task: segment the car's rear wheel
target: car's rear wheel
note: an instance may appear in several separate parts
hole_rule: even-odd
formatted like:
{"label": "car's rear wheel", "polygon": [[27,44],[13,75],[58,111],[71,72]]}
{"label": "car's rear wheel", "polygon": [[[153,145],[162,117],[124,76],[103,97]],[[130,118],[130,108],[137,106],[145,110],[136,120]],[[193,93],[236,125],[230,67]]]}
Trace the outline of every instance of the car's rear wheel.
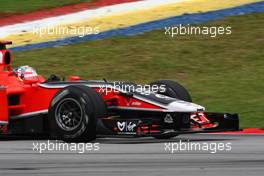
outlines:
{"label": "car's rear wheel", "polygon": [[[168,80],[161,80],[153,82],[149,85],[155,85],[159,87],[164,85],[165,89],[159,90],[157,93],[171,97],[175,98],[189,102],[192,102],[192,99],[188,91],[180,84],[174,81]],[[160,135],[153,136],[156,138],[159,139],[169,139],[174,137],[178,135],[162,134]]]}
{"label": "car's rear wheel", "polygon": [[61,90],[56,94],[51,102],[49,110],[49,121],[50,131],[52,138],[57,139],[63,140],[67,142],[87,142],[96,139],[96,126],[97,118],[104,116],[106,112],[106,108],[104,102],[97,92],[91,88],[81,85],[77,86],[70,86],[65,88]]}

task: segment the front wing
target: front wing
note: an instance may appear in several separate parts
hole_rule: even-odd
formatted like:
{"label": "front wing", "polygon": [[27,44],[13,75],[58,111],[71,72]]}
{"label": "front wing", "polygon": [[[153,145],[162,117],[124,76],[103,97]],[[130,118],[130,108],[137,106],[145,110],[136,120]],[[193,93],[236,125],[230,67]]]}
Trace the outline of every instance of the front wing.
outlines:
{"label": "front wing", "polygon": [[[164,135],[175,136],[180,134],[197,133],[208,133],[212,132],[233,131],[239,131],[239,121],[238,114],[222,113],[217,113],[203,112],[202,115],[207,119],[205,120],[200,120],[200,121],[193,117],[194,114],[185,113],[169,114],[164,115],[164,117],[160,118],[124,118],[123,119],[118,117],[112,118],[102,119],[101,124],[101,128],[103,125],[104,130],[99,130],[104,135],[125,135],[141,137],[142,136],[157,136]],[[196,117],[198,117],[202,114],[200,112]]]}

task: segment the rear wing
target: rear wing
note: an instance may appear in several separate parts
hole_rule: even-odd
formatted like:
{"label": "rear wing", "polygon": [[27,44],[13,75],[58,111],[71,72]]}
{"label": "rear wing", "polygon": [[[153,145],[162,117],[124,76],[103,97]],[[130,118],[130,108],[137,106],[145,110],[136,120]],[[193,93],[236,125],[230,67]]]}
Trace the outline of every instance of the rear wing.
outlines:
{"label": "rear wing", "polygon": [[11,45],[12,43],[12,41],[0,41],[0,50],[5,50],[6,49],[6,45]]}
{"label": "rear wing", "polygon": [[6,45],[11,45],[12,43],[12,41],[0,41],[0,71],[5,71],[6,68],[9,72],[10,71],[12,70],[11,66],[12,60],[11,52],[6,49]]}

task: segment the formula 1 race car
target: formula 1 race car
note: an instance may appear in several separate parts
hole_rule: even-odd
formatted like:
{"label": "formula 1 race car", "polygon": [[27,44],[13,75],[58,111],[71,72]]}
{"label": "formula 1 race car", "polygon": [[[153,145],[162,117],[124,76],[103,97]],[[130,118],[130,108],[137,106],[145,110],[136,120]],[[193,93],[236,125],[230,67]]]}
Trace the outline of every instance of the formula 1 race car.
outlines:
{"label": "formula 1 race car", "polygon": [[70,76],[66,81],[61,79],[55,75],[51,75],[47,80],[42,76],[38,75],[34,69],[28,66],[24,66],[14,69],[11,67],[12,59],[11,52],[5,48],[7,44],[12,44],[12,42],[0,42],[0,135],[17,135],[46,134],[52,139],[60,139],[69,142],[82,142],[94,140],[98,136],[110,135],[142,136],[151,136],[164,139],[187,133],[195,133],[239,130],[238,114],[225,113],[213,113],[205,112],[205,108],[199,105],[192,103],[191,97],[185,88],[176,82],[169,80],[164,80],[156,81],[147,85],[143,85],[127,82],[120,82],[116,81],[110,82],[105,80],[93,81],[86,81],[82,80],[77,76]]}

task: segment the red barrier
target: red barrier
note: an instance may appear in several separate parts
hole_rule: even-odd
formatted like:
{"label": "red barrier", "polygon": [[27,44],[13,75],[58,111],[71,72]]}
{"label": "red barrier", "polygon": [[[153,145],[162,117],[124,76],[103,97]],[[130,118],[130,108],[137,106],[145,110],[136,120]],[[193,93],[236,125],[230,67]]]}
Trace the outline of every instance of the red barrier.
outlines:
{"label": "red barrier", "polygon": [[45,9],[32,12],[24,14],[21,14],[13,15],[9,17],[0,18],[0,26],[10,25],[12,24],[21,23],[27,21],[31,21],[50,17],[68,14],[71,13],[78,12],[84,10],[102,7],[111,5],[124,3],[129,2],[140,1],[138,0],[98,0],[94,2],[86,2],[73,5],[68,5],[66,6],[49,9]]}

